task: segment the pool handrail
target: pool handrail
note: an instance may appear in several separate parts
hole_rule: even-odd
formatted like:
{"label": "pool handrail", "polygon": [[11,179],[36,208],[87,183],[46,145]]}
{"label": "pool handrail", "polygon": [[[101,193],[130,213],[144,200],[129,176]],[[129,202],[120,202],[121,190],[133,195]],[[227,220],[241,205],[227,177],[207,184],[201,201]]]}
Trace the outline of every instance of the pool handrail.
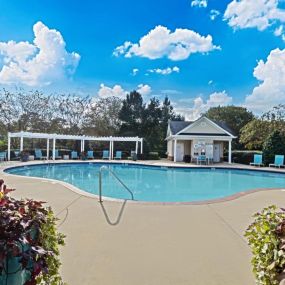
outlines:
{"label": "pool handrail", "polygon": [[111,175],[115,178],[116,178],[119,183],[129,192],[131,196],[131,200],[134,200],[134,196],[132,192],[124,183],[111,169],[104,165],[100,167],[99,174],[99,202],[101,203],[103,202],[102,197],[102,171],[104,170],[108,170]]}

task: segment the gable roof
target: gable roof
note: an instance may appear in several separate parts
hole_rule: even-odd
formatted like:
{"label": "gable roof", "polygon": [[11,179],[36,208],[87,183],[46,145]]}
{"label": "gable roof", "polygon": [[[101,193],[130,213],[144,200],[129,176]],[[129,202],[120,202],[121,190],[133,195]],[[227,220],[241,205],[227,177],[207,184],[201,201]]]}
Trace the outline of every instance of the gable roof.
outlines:
{"label": "gable roof", "polygon": [[[170,128],[172,135],[175,135],[197,121],[198,121],[204,117],[200,117],[195,121],[170,121],[169,126],[170,124]],[[215,124],[219,127],[221,128],[232,135],[233,136],[235,136],[234,132],[227,126],[225,122],[212,120],[204,116],[207,119]]]}

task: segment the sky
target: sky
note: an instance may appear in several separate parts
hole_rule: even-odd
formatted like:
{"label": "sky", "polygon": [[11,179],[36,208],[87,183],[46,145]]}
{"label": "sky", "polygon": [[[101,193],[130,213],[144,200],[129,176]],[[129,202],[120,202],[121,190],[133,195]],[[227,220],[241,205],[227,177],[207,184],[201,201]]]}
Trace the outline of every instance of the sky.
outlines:
{"label": "sky", "polygon": [[12,0],[6,1],[0,0],[0,88],[23,88],[27,90],[41,90],[45,92],[74,93],[81,96],[88,95],[98,98],[113,96],[124,98],[127,93],[133,90],[139,91],[147,101],[154,96],[161,100],[166,96],[170,98],[176,110],[188,119],[196,119],[201,113],[214,106],[237,105],[246,107],[256,114],[261,114],[274,106],[285,102],[285,0],[157,0],[133,1],[129,0],[83,1],[66,0],[58,1],[52,0],[46,1],[30,0],[24,1]]}

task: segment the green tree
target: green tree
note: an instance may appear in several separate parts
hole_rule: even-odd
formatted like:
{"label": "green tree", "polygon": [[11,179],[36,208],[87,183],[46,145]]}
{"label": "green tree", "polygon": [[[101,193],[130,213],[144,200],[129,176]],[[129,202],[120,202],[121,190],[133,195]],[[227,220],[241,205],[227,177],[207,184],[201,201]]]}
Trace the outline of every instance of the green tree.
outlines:
{"label": "green tree", "polygon": [[268,136],[264,143],[263,148],[264,163],[266,164],[273,163],[275,155],[284,155],[285,153],[285,138],[284,134],[279,131],[280,130],[275,130]]}
{"label": "green tree", "polygon": [[233,141],[233,148],[240,149],[244,146],[240,143],[240,133],[242,128],[247,124],[254,119],[254,117],[253,113],[246,109],[247,108],[236,106],[219,106],[217,107],[213,107],[208,110],[204,115],[208,117],[210,119],[216,121],[224,122],[234,133],[237,137],[237,139]]}

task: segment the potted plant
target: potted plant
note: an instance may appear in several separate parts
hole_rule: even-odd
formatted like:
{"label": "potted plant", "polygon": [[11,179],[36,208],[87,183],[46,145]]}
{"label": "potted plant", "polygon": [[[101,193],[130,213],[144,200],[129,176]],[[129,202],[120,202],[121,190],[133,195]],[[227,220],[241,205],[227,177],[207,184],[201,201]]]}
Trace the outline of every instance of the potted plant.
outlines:
{"label": "potted plant", "polygon": [[6,188],[3,180],[0,180],[0,284],[11,285],[22,285],[49,284],[60,285],[62,282],[59,272],[60,261],[59,260],[59,246],[64,244],[64,236],[56,231],[56,219],[51,209],[43,207],[44,202],[27,199],[23,199],[19,200],[9,197],[8,193],[14,190]]}
{"label": "potted plant", "polygon": [[28,150],[22,150],[24,151],[20,152],[20,158],[22,162],[27,162],[29,160],[29,156],[30,154]]}

